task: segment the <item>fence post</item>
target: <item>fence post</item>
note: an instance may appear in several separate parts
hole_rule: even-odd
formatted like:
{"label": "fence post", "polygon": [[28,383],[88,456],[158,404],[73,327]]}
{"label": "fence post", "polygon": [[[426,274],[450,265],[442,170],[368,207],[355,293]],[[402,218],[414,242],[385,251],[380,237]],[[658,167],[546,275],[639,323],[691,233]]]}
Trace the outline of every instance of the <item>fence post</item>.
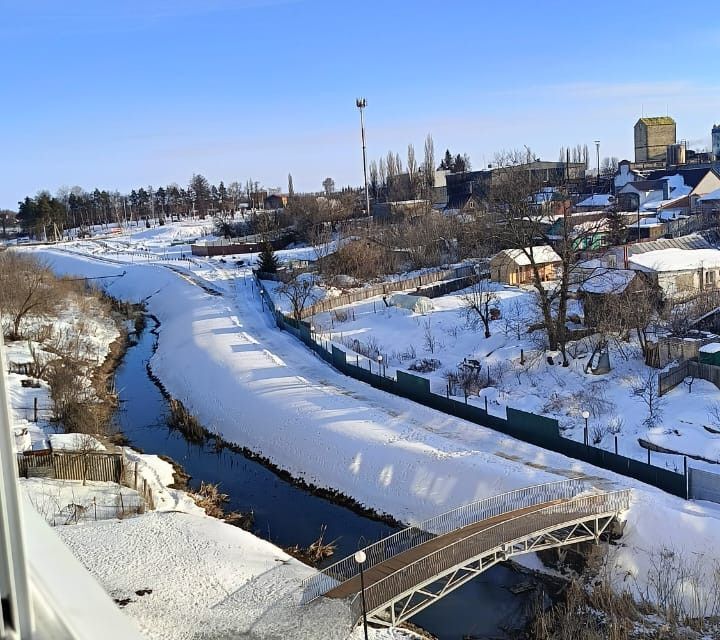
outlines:
{"label": "fence post", "polygon": [[618,452],[618,440],[617,433],[614,437],[615,453],[617,456]]}
{"label": "fence post", "polygon": [[488,411],[488,403],[487,396],[484,397],[485,412],[487,413]]}
{"label": "fence post", "polygon": [[134,489],[137,490],[138,467],[138,462],[136,459],[134,466]]}
{"label": "fence post", "polygon": [[690,495],[689,478],[687,456],[683,456],[684,462],[684,466],[685,488],[685,496],[686,500],[690,499]]}
{"label": "fence post", "polygon": [[33,406],[34,414],[34,420],[33,420],[36,424],[38,421],[38,398],[34,396],[34,408]]}
{"label": "fence post", "polygon": [[648,465],[652,464],[651,463],[651,452],[649,448],[647,450]]}

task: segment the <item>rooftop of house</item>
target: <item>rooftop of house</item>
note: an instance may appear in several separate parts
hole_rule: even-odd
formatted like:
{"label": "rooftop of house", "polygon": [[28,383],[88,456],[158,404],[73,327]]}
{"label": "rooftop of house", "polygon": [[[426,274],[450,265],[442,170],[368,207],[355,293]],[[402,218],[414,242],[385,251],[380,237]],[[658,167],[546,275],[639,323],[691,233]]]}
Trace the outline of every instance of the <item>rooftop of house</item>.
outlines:
{"label": "rooftop of house", "polygon": [[706,167],[691,167],[689,168],[681,168],[675,169],[671,172],[664,170],[651,171],[647,176],[649,181],[661,180],[675,176],[681,176],[685,185],[694,189],[709,172],[711,172],[720,178],[720,175],[713,169]]}
{"label": "rooftop of house", "polygon": [[505,249],[495,256],[503,255],[513,261],[520,266],[527,266],[531,264],[530,256],[531,254],[535,264],[548,264],[562,261],[559,255],[548,245],[543,245],[539,246],[529,247],[522,249]]}
{"label": "rooftop of house", "polygon": [[628,261],[632,266],[642,271],[667,272],[686,271],[704,269],[720,269],[720,251],[716,249],[692,249],[688,250],[675,248],[669,248],[656,251],[651,251],[641,254],[631,256]]}
{"label": "rooftop of house", "polygon": [[622,189],[621,192],[631,187],[638,191],[643,191],[647,192],[657,190],[662,190],[663,186],[663,181],[659,179],[655,180],[640,180],[627,183]]}
{"label": "rooftop of house", "polygon": [[701,202],[712,201],[716,201],[720,200],[720,188],[711,192],[700,197],[699,200]]}
{"label": "rooftop of house", "polygon": [[585,275],[583,282],[579,285],[578,290],[586,293],[597,294],[622,293],[636,276],[636,272],[630,269],[617,269],[600,266],[593,269]]}
{"label": "rooftop of house", "polygon": [[578,202],[576,206],[581,207],[579,206],[586,207],[593,206],[604,207],[609,206],[614,199],[614,196],[611,194],[594,194],[579,202]]}
{"label": "rooftop of house", "polygon": [[654,241],[637,243],[626,246],[627,250],[630,255],[634,255],[671,248],[676,248],[685,250],[698,249],[712,249],[711,245],[705,238],[698,234],[694,233],[676,238],[662,238]]}

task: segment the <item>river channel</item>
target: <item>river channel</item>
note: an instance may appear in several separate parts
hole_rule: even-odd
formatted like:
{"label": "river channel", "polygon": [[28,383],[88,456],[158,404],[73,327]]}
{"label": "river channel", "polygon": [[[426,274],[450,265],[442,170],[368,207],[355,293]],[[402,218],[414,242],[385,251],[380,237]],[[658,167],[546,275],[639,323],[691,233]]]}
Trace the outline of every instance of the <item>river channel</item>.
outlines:
{"label": "river channel", "polygon": [[[297,545],[306,546],[317,538],[322,527],[326,526],[325,541],[336,540],[335,560],[353,552],[364,542],[371,542],[394,531],[386,524],[362,515],[292,484],[258,462],[225,448],[218,452],[212,445],[191,444],[179,433],[166,427],[167,401],[147,374],[146,363],[151,358],[157,336],[147,328],[128,350],[116,373],[116,387],[121,401],[117,418],[120,427],[131,443],[145,452],[169,456],[181,465],[191,477],[190,485],[195,488],[203,481],[219,484],[222,491],[230,496],[228,511],[254,512],[254,534],[283,547]],[[491,569],[414,617],[411,621],[442,640],[505,638],[504,630],[522,625],[529,596],[513,595],[510,590],[513,586],[526,581],[526,577],[500,565]]]}

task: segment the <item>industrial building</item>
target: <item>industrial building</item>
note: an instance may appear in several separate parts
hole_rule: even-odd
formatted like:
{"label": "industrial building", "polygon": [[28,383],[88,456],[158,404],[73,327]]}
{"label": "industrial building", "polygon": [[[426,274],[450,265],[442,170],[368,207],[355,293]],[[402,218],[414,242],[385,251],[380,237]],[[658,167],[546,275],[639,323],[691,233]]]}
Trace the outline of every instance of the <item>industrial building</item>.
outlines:
{"label": "industrial building", "polygon": [[676,145],[676,124],[673,118],[666,116],[662,117],[641,117],[635,125],[634,130],[635,162],[665,161],[668,145]]}

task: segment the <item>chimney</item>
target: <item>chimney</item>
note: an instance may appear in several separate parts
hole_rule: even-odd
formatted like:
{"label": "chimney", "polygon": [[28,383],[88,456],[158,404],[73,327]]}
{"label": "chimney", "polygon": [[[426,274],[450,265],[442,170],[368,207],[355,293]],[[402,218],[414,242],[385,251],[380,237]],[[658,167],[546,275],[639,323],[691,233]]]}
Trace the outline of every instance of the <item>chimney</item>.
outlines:
{"label": "chimney", "polygon": [[666,200],[670,199],[670,187],[669,180],[664,180],[663,189],[663,199]]}

